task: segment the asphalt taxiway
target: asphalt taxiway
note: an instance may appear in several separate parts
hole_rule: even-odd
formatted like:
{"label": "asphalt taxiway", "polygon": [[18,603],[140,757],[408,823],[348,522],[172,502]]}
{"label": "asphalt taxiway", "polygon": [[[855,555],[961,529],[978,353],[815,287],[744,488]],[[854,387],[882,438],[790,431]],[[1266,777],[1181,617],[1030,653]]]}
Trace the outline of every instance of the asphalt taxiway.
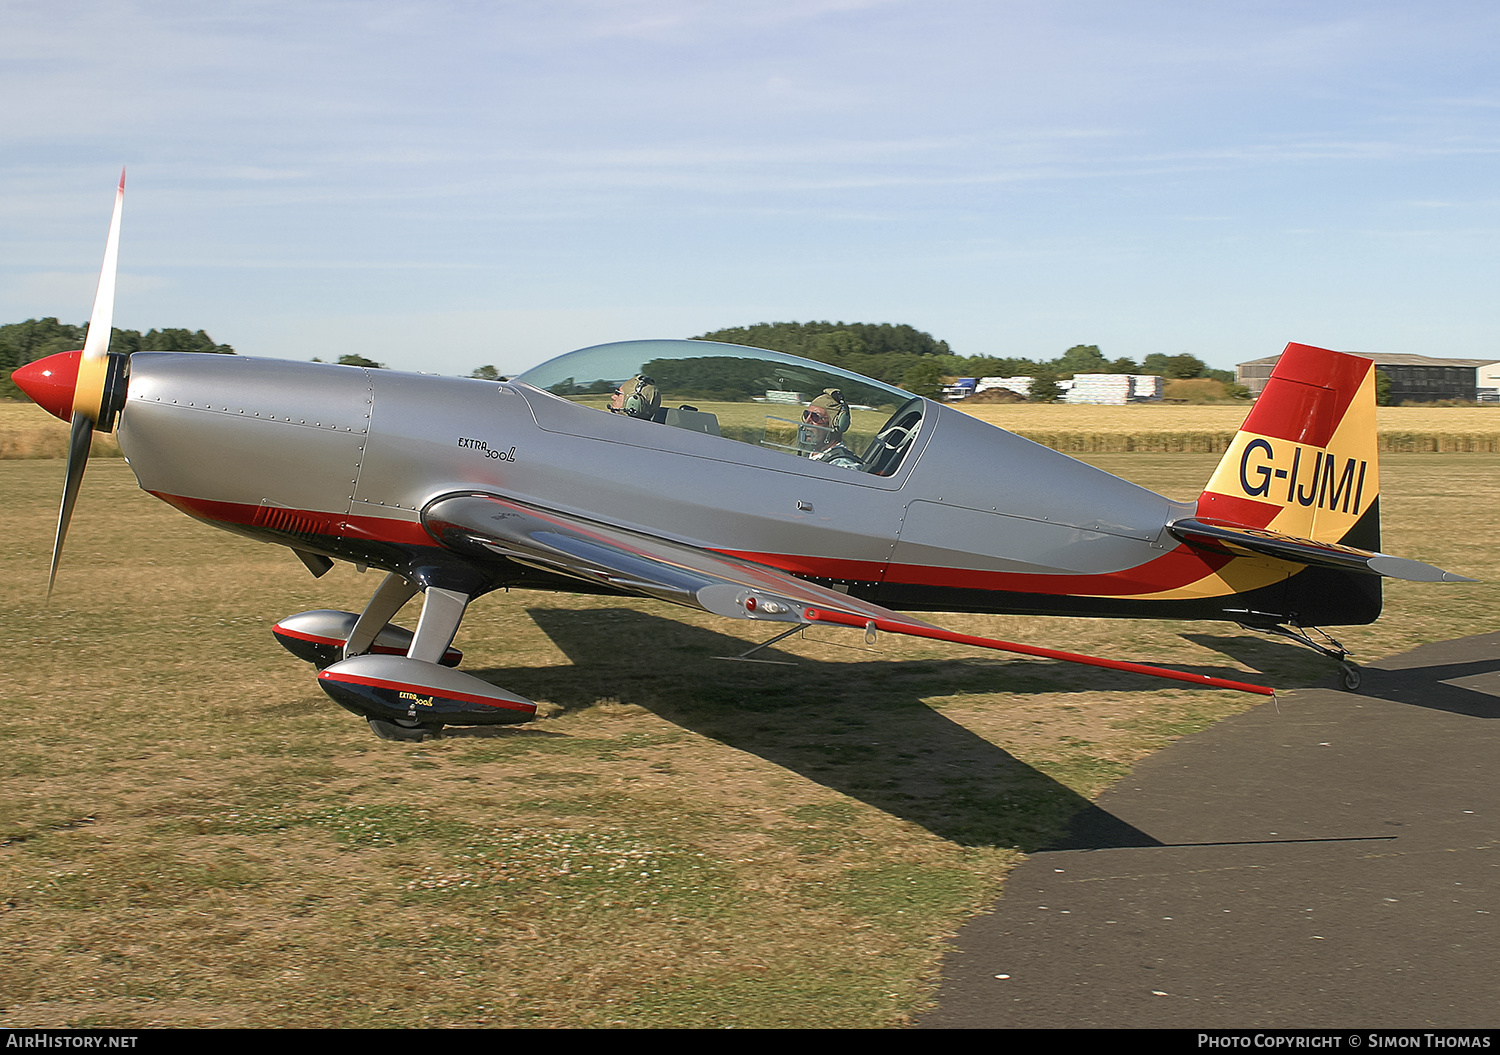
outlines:
{"label": "asphalt taxiway", "polygon": [[1014,871],[995,910],[965,926],[946,962],[937,1008],[917,1022],[922,1027],[1414,1028],[1500,1026],[1495,971],[1500,942],[1500,632],[1430,645],[1367,666],[1359,694],[1321,688],[1299,689],[1177,743],[1147,759],[1078,818],[1062,844],[1032,856]]}

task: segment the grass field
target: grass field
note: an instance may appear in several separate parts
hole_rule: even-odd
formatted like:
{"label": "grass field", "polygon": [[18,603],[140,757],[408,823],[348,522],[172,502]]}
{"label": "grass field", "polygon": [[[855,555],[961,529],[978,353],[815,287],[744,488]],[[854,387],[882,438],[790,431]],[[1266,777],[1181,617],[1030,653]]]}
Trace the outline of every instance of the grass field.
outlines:
{"label": "grass field", "polygon": [[[869,650],[858,633],[823,629],[776,651],[796,667],[719,663],[763,637],[752,628],[652,602],[513,592],[477,602],[459,634],[466,669],[544,703],[548,717],[523,727],[454,733],[417,746],[382,742],[317,690],[311,669],[280,650],[267,630],[278,617],[313,607],[358,609],[377,581],[344,565],[315,581],[285,549],[251,543],[188,520],[140,492],[121,460],[91,463],[54,599],[42,602],[63,465],[55,460],[0,461],[0,621],[7,645],[0,815],[0,1026],[776,1026],[876,1026],[902,1023],[930,998],[945,937],[995,898],[1015,861],[1063,831],[1068,818],[1147,753],[1259,700],[1096,670],[885,636]],[[1381,623],[1339,634],[1364,659],[1493,627],[1500,589],[1492,519],[1500,493],[1500,455],[1399,455],[1382,460],[1387,549],[1486,580],[1448,588],[1392,583]],[[940,615],[951,628],[1294,687],[1328,679],[1332,665],[1294,647],[1218,625]],[[1215,457],[1135,454],[1089,460],[1178,498],[1198,492]]]}

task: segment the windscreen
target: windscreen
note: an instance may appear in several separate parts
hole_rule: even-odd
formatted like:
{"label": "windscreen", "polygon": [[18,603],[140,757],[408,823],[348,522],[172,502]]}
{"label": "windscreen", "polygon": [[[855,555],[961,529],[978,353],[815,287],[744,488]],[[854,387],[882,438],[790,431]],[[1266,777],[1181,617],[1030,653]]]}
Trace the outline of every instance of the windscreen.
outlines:
{"label": "windscreen", "polygon": [[701,341],[657,340],[600,345],[563,355],[519,375],[516,380],[601,411],[627,414],[648,423],[688,429],[876,475],[890,475],[920,428],[923,402],[907,392],[831,366],[768,350]]}

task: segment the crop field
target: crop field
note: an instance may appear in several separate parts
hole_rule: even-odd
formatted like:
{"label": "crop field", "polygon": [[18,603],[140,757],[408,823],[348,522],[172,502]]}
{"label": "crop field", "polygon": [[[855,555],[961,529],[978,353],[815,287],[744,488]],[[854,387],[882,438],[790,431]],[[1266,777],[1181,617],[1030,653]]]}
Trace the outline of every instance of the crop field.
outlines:
{"label": "crop field", "polygon": [[[69,426],[32,403],[0,400],[0,460],[66,458],[68,445]],[[120,456],[118,445],[113,436],[96,433],[91,446],[91,458]]]}
{"label": "crop field", "polygon": [[[1111,406],[1052,404],[959,404],[955,406],[991,424],[1008,429],[1044,445],[1071,453],[1174,452],[1215,453],[1223,452],[1248,413],[1248,405],[1176,405],[1157,403]],[[1432,407],[1377,407],[1377,426],[1382,453],[1500,453],[1500,407]]]}
{"label": "crop field", "polygon": [[[988,422],[1013,430],[1054,429],[1061,431],[1147,432],[1178,430],[1189,431],[1236,431],[1247,414],[1251,404],[1189,405],[1143,403],[1121,406],[1016,403],[1012,404],[956,404],[952,405]],[[1379,431],[1434,432],[1500,432],[1500,406],[1422,407],[1377,407],[1377,419]]]}
{"label": "crop field", "polygon": [[[316,688],[313,670],[277,647],[268,629],[280,617],[313,607],[359,609],[378,581],[345,565],[314,581],[288,551],[212,530],[141,493],[121,459],[91,462],[53,600],[43,602],[63,464],[37,458],[0,461],[0,621],[7,647],[0,812],[0,1026],[882,1026],[906,1022],[931,999],[946,937],[997,897],[1013,864],[1063,833],[1070,817],[1146,755],[1260,699],[937,643],[818,628],[769,652],[790,666],[720,662],[766,637],[759,629],[655,602],[513,591],[477,601],[459,633],[465,669],[543,703],[544,718],[519,728],[461,730],[419,745],[381,742]],[[1364,660],[1493,627],[1500,600],[1493,520],[1500,494],[1500,455],[1413,454],[1382,459],[1386,549],[1484,580],[1472,585],[1389,584],[1383,620],[1337,634]],[[1333,665],[1303,650],[1226,625],[954,615],[934,620],[959,630],[1292,687],[1331,681]],[[1177,498],[1197,493],[1217,458],[1186,453],[1099,455],[1089,461]]]}
{"label": "crop field", "polygon": [[[1118,407],[1057,404],[957,404],[956,408],[1049,447],[1071,453],[1221,453],[1248,413],[1247,405],[1200,405],[1138,404]],[[1391,407],[1376,409],[1381,451],[1385,453],[1500,453],[1500,407]],[[0,401],[0,459],[66,457],[68,427],[31,403]],[[763,439],[792,444],[801,409],[773,404],[696,401],[694,405],[717,416],[724,436],[758,444]],[[846,441],[860,451],[888,419],[888,412],[856,410]],[[119,456],[118,448],[112,436],[95,435],[92,457]],[[604,409],[609,397],[580,397],[577,401]]]}

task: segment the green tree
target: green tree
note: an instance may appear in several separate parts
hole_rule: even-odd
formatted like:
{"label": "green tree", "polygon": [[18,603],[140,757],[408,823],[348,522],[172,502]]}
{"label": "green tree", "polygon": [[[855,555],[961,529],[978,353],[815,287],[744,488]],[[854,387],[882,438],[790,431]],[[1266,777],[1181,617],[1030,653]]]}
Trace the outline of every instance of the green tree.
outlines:
{"label": "green tree", "polygon": [[1098,347],[1093,345],[1078,345],[1070,348],[1052,364],[1058,377],[1071,377],[1078,373],[1106,373],[1109,365]]}
{"label": "green tree", "polygon": [[379,363],[358,354],[346,354],[340,356],[337,361],[339,365],[345,365],[354,366],[372,369],[385,369],[384,364]]}
{"label": "green tree", "polygon": [[1146,374],[1162,376],[1168,379],[1187,379],[1206,376],[1207,365],[1196,357],[1186,353],[1175,356],[1167,356],[1162,353],[1152,353],[1143,360],[1142,372]]}
{"label": "green tree", "polygon": [[477,367],[470,375],[471,378],[491,381],[503,380],[501,376],[494,365],[487,364]]}
{"label": "green tree", "polygon": [[1171,379],[1188,379],[1202,377],[1207,366],[1203,361],[1192,355],[1184,353],[1176,356],[1166,357],[1163,377]]}
{"label": "green tree", "polygon": [[763,323],[714,331],[692,338],[781,351],[816,361],[832,363],[845,369],[899,385],[907,370],[919,357],[952,355],[948,344],[905,324],[877,324],[818,321],[814,322]]}
{"label": "green tree", "polygon": [[1043,368],[1034,372],[1028,396],[1028,401],[1042,403],[1056,403],[1062,394],[1057,382],[1057,376],[1051,369]]}
{"label": "green tree", "polygon": [[962,376],[982,377],[987,376],[1009,377],[1014,376],[1033,376],[1037,370],[1041,368],[1041,364],[1028,359],[1001,358],[976,356],[965,359],[962,369],[953,372]]}
{"label": "green tree", "polygon": [[111,338],[111,351],[145,351],[200,352],[219,354],[234,354],[232,347],[215,343],[203,330],[194,331],[170,328],[161,330],[152,329],[143,335],[136,331],[113,330]]}
{"label": "green tree", "polygon": [[819,361],[835,365],[839,365],[855,357],[867,354],[866,344],[860,336],[848,330],[840,330],[818,335],[813,346],[816,351],[815,358]]}
{"label": "green tree", "polygon": [[[61,324],[56,318],[49,317],[0,326],[0,398],[25,398],[10,380],[10,371],[54,353],[81,349],[86,341],[87,325]],[[151,330],[143,336],[139,331],[115,329],[111,331],[110,352],[129,354],[139,351],[172,351],[234,354],[233,348],[226,344],[217,344],[203,330],[191,331],[180,329]]]}
{"label": "green tree", "polygon": [[943,381],[943,374],[941,364],[929,358],[919,360],[906,368],[902,378],[902,387],[916,395],[935,400],[940,398]]}
{"label": "green tree", "polygon": [[1392,406],[1391,397],[1392,381],[1388,374],[1377,367],[1375,371],[1375,399],[1377,406]]}

